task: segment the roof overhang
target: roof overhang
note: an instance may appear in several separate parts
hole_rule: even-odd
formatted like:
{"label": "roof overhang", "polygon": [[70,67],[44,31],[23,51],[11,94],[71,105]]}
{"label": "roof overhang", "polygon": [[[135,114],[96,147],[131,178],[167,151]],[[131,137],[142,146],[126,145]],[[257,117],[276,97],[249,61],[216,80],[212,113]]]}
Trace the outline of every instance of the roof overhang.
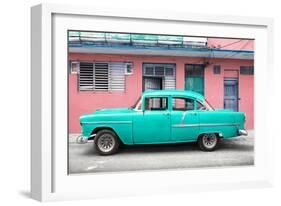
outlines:
{"label": "roof overhang", "polygon": [[254,59],[254,51],[236,50],[224,50],[220,49],[200,48],[196,49],[192,48],[178,48],[144,47],[121,46],[115,47],[103,46],[91,45],[87,46],[87,45],[80,46],[74,45],[69,45],[69,53],[81,53],[112,54],[119,54],[142,55],[146,55],[169,56],[178,56],[191,57],[212,58],[216,58],[239,59]]}

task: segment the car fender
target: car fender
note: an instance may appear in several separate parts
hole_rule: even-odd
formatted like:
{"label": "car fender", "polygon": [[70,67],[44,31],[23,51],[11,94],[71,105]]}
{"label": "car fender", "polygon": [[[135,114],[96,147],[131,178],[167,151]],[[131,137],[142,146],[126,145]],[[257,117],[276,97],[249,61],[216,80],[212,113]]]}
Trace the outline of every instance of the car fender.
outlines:
{"label": "car fender", "polygon": [[132,133],[132,125],[128,123],[128,124],[121,123],[119,124],[116,123],[112,124],[99,124],[92,127],[92,130],[91,135],[95,134],[99,131],[103,129],[109,129],[113,131],[119,137],[120,141],[124,144],[133,144]]}

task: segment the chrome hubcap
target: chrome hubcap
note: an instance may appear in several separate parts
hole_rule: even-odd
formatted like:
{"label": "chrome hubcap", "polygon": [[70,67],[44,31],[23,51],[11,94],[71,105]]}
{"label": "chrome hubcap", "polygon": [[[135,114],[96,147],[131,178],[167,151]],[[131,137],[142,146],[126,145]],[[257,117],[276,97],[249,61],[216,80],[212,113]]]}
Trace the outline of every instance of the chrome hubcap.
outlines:
{"label": "chrome hubcap", "polygon": [[203,137],[203,143],[205,147],[210,149],[214,147],[216,145],[217,141],[216,135],[214,134],[205,134]]}
{"label": "chrome hubcap", "polygon": [[115,141],[114,138],[110,135],[106,135],[106,134],[98,138],[98,142],[97,144],[100,150],[104,152],[108,152],[112,150],[113,149],[115,145]]}

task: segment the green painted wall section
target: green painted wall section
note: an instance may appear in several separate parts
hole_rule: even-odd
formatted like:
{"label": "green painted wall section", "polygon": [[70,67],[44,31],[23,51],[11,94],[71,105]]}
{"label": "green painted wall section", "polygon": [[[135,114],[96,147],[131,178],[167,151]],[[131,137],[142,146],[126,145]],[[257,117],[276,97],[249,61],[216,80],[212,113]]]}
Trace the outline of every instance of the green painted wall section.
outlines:
{"label": "green painted wall section", "polygon": [[196,92],[202,94],[200,95],[204,95],[204,77],[197,77],[191,76],[193,77],[186,77],[185,80],[185,90],[188,90]]}

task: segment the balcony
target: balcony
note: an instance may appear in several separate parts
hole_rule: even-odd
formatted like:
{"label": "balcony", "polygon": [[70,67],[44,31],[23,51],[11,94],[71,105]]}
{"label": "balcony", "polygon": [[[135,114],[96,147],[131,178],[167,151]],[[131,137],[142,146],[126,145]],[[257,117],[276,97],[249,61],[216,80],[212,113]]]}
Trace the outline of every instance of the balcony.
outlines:
{"label": "balcony", "polygon": [[164,35],[138,34],[116,33],[92,32],[86,32],[70,31],[68,37],[69,52],[74,53],[91,53],[114,54],[122,54],[145,55],[175,56],[201,57],[206,58],[218,58],[241,59],[253,59],[254,51],[249,50],[234,50],[215,48],[209,48],[207,45],[207,38],[203,37],[174,36]]}

